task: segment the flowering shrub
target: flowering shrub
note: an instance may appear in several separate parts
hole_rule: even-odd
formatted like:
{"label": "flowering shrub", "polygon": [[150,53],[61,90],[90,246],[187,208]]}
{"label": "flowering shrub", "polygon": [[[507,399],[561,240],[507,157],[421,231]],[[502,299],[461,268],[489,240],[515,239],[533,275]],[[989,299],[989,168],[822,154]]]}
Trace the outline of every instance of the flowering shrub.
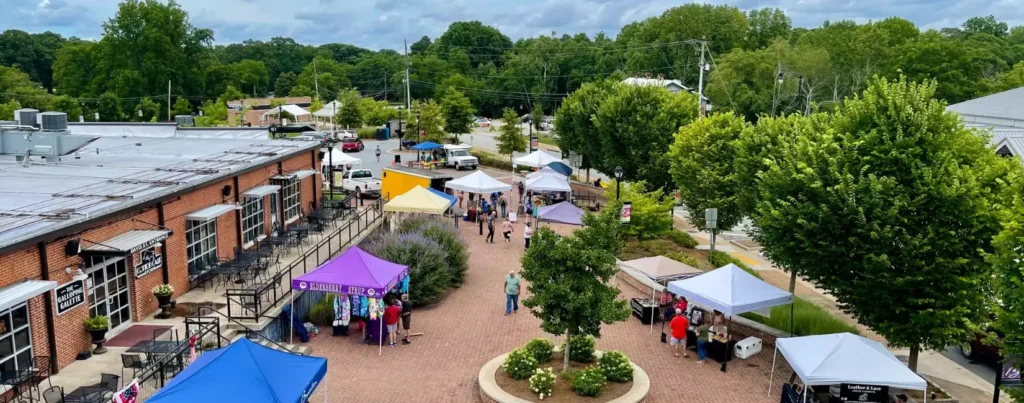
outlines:
{"label": "flowering shrub", "polygon": [[621,383],[631,381],[633,377],[633,367],[628,358],[625,354],[619,351],[611,351],[603,354],[598,362],[598,366],[603,372],[607,380],[614,382]]}
{"label": "flowering shrub", "polygon": [[503,365],[504,371],[512,378],[518,380],[526,379],[532,376],[537,369],[538,362],[524,349],[516,349],[509,353]]}
{"label": "flowering shrub", "polygon": [[537,338],[529,341],[524,347],[537,361],[539,363],[548,363],[552,358],[552,354],[554,346],[550,340],[543,338]]}
{"label": "flowering shrub", "polygon": [[600,368],[594,367],[590,367],[580,372],[574,379],[571,386],[572,390],[581,396],[587,396],[594,397],[599,395],[606,383],[606,378]]}
{"label": "flowering shrub", "polygon": [[366,251],[385,260],[410,266],[410,300],[416,307],[437,302],[451,289],[461,286],[468,271],[468,250],[455,228],[448,224],[432,218],[413,217],[402,220],[396,233],[386,233],[374,236],[359,245]]}
{"label": "flowering shrub", "polygon": [[551,368],[542,369],[538,368],[529,380],[531,390],[539,395],[540,401],[547,397],[551,396],[556,378],[554,373]]}
{"label": "flowering shrub", "polygon": [[155,295],[161,296],[172,295],[174,292],[174,287],[168,284],[161,284],[152,288],[152,293]]}
{"label": "flowering shrub", "polygon": [[[577,335],[572,337],[569,352],[569,357],[571,361],[583,363],[594,362],[595,340],[592,336],[581,336]],[[563,341],[562,346],[562,351],[565,352],[565,344]]]}

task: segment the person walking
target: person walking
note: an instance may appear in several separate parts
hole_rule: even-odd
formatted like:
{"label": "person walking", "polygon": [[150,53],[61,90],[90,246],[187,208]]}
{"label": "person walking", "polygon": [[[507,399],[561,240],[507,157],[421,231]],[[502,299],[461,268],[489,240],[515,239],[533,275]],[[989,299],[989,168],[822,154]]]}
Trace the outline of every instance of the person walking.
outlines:
{"label": "person walking", "polygon": [[520,181],[519,183],[518,181],[518,188],[520,196],[526,195],[525,194],[525,188],[524,181]]}
{"label": "person walking", "polygon": [[401,294],[401,318],[402,326],[404,333],[404,337],[401,343],[406,345],[411,344],[410,335],[411,307],[412,304],[410,303],[408,294]]}
{"label": "person walking", "polygon": [[518,299],[520,291],[520,278],[516,275],[515,271],[510,271],[508,275],[505,277],[504,288],[506,295],[506,311],[505,315],[507,316],[518,311]]}
{"label": "person walking", "polygon": [[528,221],[524,229],[525,247],[525,249],[529,249],[532,235],[533,233],[532,223]]}
{"label": "person walking", "polygon": [[510,243],[511,235],[514,231],[514,228],[508,217],[506,217],[502,224],[501,228],[505,242],[504,248],[508,249],[507,248]]}
{"label": "person walking", "polygon": [[498,205],[499,203],[501,213],[501,217],[503,218],[507,217],[507,207],[508,201],[506,196],[502,192],[499,196]]}
{"label": "person walking", "polygon": [[380,162],[380,158],[382,153],[379,145],[377,145],[376,148],[375,153],[377,162]]}
{"label": "person walking", "polygon": [[463,206],[463,200],[465,196],[464,192],[460,190],[457,194],[458,198],[459,206],[460,210]]}
{"label": "person walking", "polygon": [[492,211],[487,218],[487,224],[488,232],[485,241],[494,244],[494,233],[495,235],[494,220],[496,219],[497,213],[496,211]]}
{"label": "person walking", "polygon": [[683,353],[683,357],[688,357],[686,346],[687,329],[689,325],[688,321],[683,314],[682,310],[677,308],[675,311],[675,315],[670,323],[671,335],[671,344],[673,347],[675,357],[679,357],[679,349],[682,345]]}

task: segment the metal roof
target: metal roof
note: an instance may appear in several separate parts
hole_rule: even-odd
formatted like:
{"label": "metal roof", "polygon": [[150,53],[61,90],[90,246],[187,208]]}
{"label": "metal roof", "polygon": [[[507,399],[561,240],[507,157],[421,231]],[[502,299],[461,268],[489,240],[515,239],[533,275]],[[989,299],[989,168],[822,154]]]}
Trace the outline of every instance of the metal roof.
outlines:
{"label": "metal roof", "polygon": [[1024,87],[1018,88],[947,106],[947,110],[962,114],[966,125],[981,127],[1008,128],[1024,128],[1024,109],[1020,106],[1024,101]]}
{"label": "metal roof", "polygon": [[170,236],[172,232],[168,230],[133,230],[106,240],[85,240],[91,244],[82,250],[83,253],[113,254],[129,254],[156,244],[158,242]]}
{"label": "metal roof", "polygon": [[224,204],[219,204],[204,208],[194,212],[190,213],[185,216],[186,220],[199,221],[207,221],[211,220],[236,209],[236,205]]}
{"label": "metal roof", "polygon": [[179,137],[152,137],[124,135],[123,131],[111,136],[104,136],[74,154],[61,157],[57,162],[47,163],[33,159],[27,164],[17,161],[13,155],[0,155],[0,249],[102,216],[113,214],[192,187],[208,184],[252,167],[260,166],[316,149],[320,144],[313,142],[296,142],[284,140]]}
{"label": "metal roof", "polygon": [[269,195],[275,193],[282,187],[278,185],[263,185],[250,189],[242,194],[243,197],[252,198],[257,198]]}
{"label": "metal roof", "polygon": [[22,281],[2,288],[0,288],[0,311],[6,310],[31,298],[54,289],[57,285],[57,281],[29,280]]}

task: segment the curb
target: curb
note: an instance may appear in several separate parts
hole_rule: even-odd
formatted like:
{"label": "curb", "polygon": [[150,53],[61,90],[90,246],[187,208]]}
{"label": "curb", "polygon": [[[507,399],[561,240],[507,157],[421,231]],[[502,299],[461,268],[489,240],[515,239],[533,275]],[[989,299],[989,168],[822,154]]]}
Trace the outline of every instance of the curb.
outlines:
{"label": "curb", "polygon": [[[481,398],[498,403],[533,403],[532,401],[521,399],[506,392],[498,386],[494,375],[504,362],[509,353],[506,353],[487,362],[481,369],[478,375],[478,382]],[[632,388],[626,394],[606,403],[640,403],[646,400],[650,387],[650,378],[644,370],[634,363],[630,362],[634,367]],[[596,351],[595,355],[600,357],[601,351]]]}

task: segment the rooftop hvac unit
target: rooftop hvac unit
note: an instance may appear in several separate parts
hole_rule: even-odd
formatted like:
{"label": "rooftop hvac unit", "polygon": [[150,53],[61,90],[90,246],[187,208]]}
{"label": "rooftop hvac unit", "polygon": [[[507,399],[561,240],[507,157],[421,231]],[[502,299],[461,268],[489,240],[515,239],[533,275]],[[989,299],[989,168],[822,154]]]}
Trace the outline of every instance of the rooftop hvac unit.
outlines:
{"label": "rooftop hvac unit", "polygon": [[67,114],[62,112],[45,112],[41,114],[41,131],[68,131]]}
{"label": "rooftop hvac unit", "polygon": [[14,116],[16,121],[18,125],[29,126],[37,126],[37,116],[39,111],[35,109],[19,109],[14,111]]}
{"label": "rooftop hvac unit", "polygon": [[175,122],[180,126],[195,126],[194,121],[194,117],[191,115],[175,115]]}

